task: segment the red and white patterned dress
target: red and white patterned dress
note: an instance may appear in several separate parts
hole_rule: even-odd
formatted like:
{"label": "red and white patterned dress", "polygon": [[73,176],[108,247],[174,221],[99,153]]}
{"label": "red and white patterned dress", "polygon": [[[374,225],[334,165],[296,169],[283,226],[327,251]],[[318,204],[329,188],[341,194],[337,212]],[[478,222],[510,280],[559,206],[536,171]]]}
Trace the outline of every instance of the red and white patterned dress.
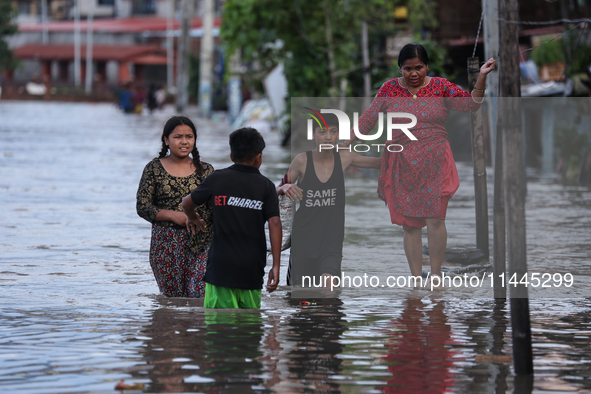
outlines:
{"label": "red and white patterned dress", "polygon": [[[426,225],[425,218],[445,219],[448,201],[459,188],[459,180],[457,170],[447,138],[447,132],[444,126],[450,110],[456,110],[464,112],[476,111],[481,105],[474,101],[469,93],[443,78],[431,77],[429,83],[418,91],[415,97],[399,84],[398,77],[387,81],[379,90],[371,105],[359,119],[359,131],[364,134],[369,133],[377,122],[379,112],[384,113],[384,124],[386,123],[385,113],[394,112],[413,113],[417,119],[417,124],[410,131],[418,140],[412,141],[401,130],[394,130],[392,138],[385,143],[404,145],[403,151],[397,153],[384,150],[382,157],[380,174],[377,191],[379,198],[385,201],[389,209],[392,223],[400,225],[405,229],[414,228],[421,228]],[[405,123],[404,118],[394,119],[394,123]]]}

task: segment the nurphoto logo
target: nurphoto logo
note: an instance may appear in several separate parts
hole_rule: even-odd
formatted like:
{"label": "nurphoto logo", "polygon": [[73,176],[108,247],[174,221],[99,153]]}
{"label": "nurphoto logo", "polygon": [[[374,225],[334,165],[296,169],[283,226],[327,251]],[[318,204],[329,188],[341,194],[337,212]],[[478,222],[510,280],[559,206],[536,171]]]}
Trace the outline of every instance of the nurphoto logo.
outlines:
{"label": "nurphoto logo", "polygon": [[[308,107],[302,107],[310,112],[303,112],[313,118],[307,120],[307,140],[313,140],[314,120],[320,129],[328,129],[327,124],[322,114],[328,113],[336,116],[338,120],[339,140],[347,140],[350,138],[351,124],[349,117],[345,112],[335,109],[320,109],[320,112]],[[417,124],[417,117],[411,113],[397,112],[386,113],[386,133],[387,141],[392,141],[394,130],[400,130],[412,141],[418,140],[409,129],[413,127]],[[372,146],[377,148],[380,153],[384,148],[391,152],[400,152],[404,149],[403,145],[390,143],[388,144],[367,144],[361,143],[355,145],[345,146],[336,145],[337,150],[346,150],[358,152],[368,152]],[[353,112],[353,130],[356,137],[363,141],[372,141],[381,137],[384,130],[384,113],[378,112],[378,129],[376,133],[371,135],[365,135],[360,132],[358,123],[359,119],[359,112]],[[319,150],[336,148],[331,144],[319,144]],[[410,119],[409,123],[394,123],[403,119]]]}

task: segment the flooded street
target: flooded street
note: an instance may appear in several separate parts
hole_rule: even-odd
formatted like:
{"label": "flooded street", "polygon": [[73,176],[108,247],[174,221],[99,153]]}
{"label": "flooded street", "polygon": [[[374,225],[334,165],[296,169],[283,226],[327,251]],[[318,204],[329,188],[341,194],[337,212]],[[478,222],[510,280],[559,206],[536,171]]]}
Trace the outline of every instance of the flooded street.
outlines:
{"label": "flooded street", "polygon": [[[122,379],[132,393],[197,392],[247,393],[251,392],[392,393],[468,393],[591,392],[591,189],[550,183],[529,172],[526,218],[529,272],[572,274],[574,285],[532,289],[530,303],[535,375],[531,382],[513,375],[509,302],[495,302],[490,284],[474,289],[434,292],[404,288],[374,288],[344,289],[338,300],[319,300],[317,305],[302,306],[290,297],[284,280],[289,252],[283,252],[280,287],[273,295],[263,294],[261,311],[205,311],[200,300],[161,297],[148,260],[150,225],[136,214],[136,192],[143,167],[159,153],[162,128],[173,108],[151,115],[125,115],[109,104],[21,102],[0,101],[0,375],[0,393],[110,393]],[[343,270],[347,275],[409,275],[402,245],[402,230],[390,224],[388,210],[375,194],[377,173],[346,175],[347,194],[346,225]],[[448,247],[475,247],[473,168],[458,162],[461,185],[447,212]],[[232,130],[223,116],[203,121],[191,109],[187,114],[196,122],[200,157],[218,169],[230,165],[228,135]],[[280,135],[265,130],[266,143],[261,172],[277,184],[290,164],[291,151],[279,147]],[[492,246],[492,173],[488,168],[490,236]]]}

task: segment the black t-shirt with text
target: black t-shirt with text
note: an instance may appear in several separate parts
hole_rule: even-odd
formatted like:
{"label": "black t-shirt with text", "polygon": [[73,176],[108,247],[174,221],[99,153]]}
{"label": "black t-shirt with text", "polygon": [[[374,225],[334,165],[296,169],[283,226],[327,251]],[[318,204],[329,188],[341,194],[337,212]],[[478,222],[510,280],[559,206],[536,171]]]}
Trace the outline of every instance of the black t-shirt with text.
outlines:
{"label": "black t-shirt with text", "polygon": [[205,278],[205,282],[217,286],[249,290],[262,289],[266,259],[266,240],[264,225],[271,217],[279,216],[278,198],[274,184],[259,172],[256,167],[240,164],[235,164],[227,168],[215,171],[205,179],[201,185],[192,191],[191,197],[196,206],[209,201],[213,209],[213,237],[209,252]]}

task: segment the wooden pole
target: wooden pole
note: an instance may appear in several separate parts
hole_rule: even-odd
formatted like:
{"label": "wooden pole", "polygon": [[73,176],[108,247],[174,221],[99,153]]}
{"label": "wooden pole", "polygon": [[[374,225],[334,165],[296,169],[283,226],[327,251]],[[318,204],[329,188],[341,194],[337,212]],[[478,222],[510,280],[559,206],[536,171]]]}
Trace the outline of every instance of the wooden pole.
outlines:
{"label": "wooden pole", "polygon": [[[494,278],[494,299],[506,299],[506,288],[501,278],[506,275],[506,243],[505,220],[504,191],[503,162],[503,126],[497,121],[495,154],[494,187],[493,222],[493,248],[494,264],[493,268]],[[502,111],[503,99],[497,102],[497,111]]]}
{"label": "wooden pole", "polygon": [[[503,128],[505,195],[505,214],[507,222],[507,240],[509,264],[509,275],[505,282],[510,288],[514,368],[517,375],[533,375],[532,349],[527,286],[519,282],[527,275],[525,219],[525,173],[522,148],[522,132],[520,102],[520,82],[518,28],[518,0],[499,0],[500,57],[501,77],[501,100],[505,102],[500,108],[503,112],[498,112],[498,122]],[[510,280],[517,281],[517,285],[509,284]]]}
{"label": "wooden pole", "polygon": [[[482,0],[482,6],[484,14],[483,25],[484,55],[484,59],[494,58],[498,58],[499,45],[498,16],[498,0]],[[496,135],[496,108],[498,93],[498,84],[499,78],[497,69],[487,75],[487,87],[486,96],[490,98],[486,103],[486,107],[488,114],[489,145],[487,151],[487,165],[494,165],[494,154]]]}
{"label": "wooden pole", "polygon": [[[472,133],[471,132],[472,139],[473,172],[474,180],[476,220],[476,239],[477,247],[483,252],[486,257],[489,257],[488,206],[486,164],[484,147],[483,120],[482,110],[471,113]],[[479,73],[479,57],[468,58],[468,77],[470,90],[474,89]]]}

